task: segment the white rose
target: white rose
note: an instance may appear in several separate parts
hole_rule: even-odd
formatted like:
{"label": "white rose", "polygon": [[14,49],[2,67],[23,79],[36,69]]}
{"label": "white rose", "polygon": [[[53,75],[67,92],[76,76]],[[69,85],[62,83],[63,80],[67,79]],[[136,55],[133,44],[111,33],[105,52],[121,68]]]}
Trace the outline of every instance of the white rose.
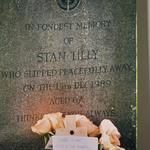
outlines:
{"label": "white rose", "polygon": [[102,138],[101,136],[99,143],[102,145],[103,145],[104,150],[125,150],[125,149],[118,146],[112,144],[111,141],[110,136],[106,134],[102,134]]}
{"label": "white rose", "polygon": [[92,123],[86,116],[82,115],[76,115],[76,123],[77,127],[86,127],[87,129],[87,134],[90,136],[95,136],[99,134],[99,130],[97,126]]}
{"label": "white rose", "polygon": [[114,148],[115,147],[111,144],[110,137],[106,134],[102,134],[101,138],[100,139],[100,144],[103,145],[104,149],[106,149],[110,150]]}
{"label": "white rose", "polygon": [[56,131],[56,129],[60,128],[64,128],[64,124],[62,116],[62,113],[58,113],[60,112],[56,113],[48,114],[44,115],[44,118],[48,119],[51,123],[52,127],[53,130]]}
{"label": "white rose", "polygon": [[45,134],[51,131],[51,123],[48,119],[44,118],[41,120],[37,121],[37,123],[33,126],[31,128],[33,132],[40,134]]}
{"label": "white rose", "polygon": [[121,135],[120,134],[118,130],[113,123],[109,120],[106,119],[102,121],[99,128],[100,128],[100,133],[103,134],[101,135],[106,134],[110,136],[111,143],[114,145],[116,145],[120,146],[120,143],[119,139]]}
{"label": "white rose", "polygon": [[119,139],[121,135],[120,134],[118,130],[113,123],[109,120],[106,119],[102,121],[99,127],[100,131],[100,132],[102,135],[99,141],[100,143],[101,144],[102,144],[105,150],[115,150],[113,149],[122,150],[126,150],[123,148],[119,147],[120,145],[120,141]]}
{"label": "white rose", "polygon": [[118,130],[115,126],[110,120],[106,119],[105,119],[101,122],[100,126],[100,130],[102,134],[105,133],[109,135],[112,134],[118,135],[116,136],[120,137],[120,134]]}

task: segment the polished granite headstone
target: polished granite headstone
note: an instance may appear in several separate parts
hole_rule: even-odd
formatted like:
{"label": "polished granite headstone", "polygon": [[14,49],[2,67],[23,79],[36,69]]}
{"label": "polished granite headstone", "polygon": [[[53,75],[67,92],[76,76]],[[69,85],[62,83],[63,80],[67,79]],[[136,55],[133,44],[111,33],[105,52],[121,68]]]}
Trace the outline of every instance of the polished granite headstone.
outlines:
{"label": "polished granite headstone", "polygon": [[43,0],[0,0],[0,150],[40,150],[44,147],[43,138],[31,132],[30,127],[46,113],[59,112],[66,114],[83,114],[90,118],[95,123],[99,125],[100,121],[105,118],[111,119],[118,128],[122,136],[121,140],[122,146],[129,150],[135,150],[136,144],[136,41],[135,30],[136,22],[136,0]]}

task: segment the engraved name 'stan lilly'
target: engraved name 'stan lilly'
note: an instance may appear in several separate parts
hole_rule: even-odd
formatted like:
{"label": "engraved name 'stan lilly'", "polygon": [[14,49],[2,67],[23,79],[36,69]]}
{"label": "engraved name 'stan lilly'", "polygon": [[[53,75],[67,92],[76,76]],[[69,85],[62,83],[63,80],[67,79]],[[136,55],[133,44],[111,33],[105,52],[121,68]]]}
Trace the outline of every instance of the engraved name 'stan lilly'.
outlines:
{"label": "engraved name 'stan lilly'", "polygon": [[119,139],[121,136],[118,130],[110,120],[105,119],[101,122],[99,127],[94,124],[85,116],[83,115],[67,115],[64,117],[63,118],[62,113],[58,112],[59,113],[53,113],[44,115],[42,119],[38,121],[37,122],[34,126],[31,127],[32,131],[41,135],[44,135],[48,133],[52,135],[65,136],[70,136],[74,135],[77,136],[81,136],[96,137],[101,134],[101,138],[99,139],[99,143],[101,146],[102,144],[103,150],[126,150],[123,148],[119,147],[120,145],[120,141]]}

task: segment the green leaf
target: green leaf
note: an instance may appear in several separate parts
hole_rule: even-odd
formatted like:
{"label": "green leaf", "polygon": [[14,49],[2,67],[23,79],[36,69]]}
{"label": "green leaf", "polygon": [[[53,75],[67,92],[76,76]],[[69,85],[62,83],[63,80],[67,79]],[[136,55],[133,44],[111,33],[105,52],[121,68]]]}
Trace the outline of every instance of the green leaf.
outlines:
{"label": "green leaf", "polygon": [[46,145],[48,141],[48,137],[46,136],[44,136],[44,141],[45,145]]}
{"label": "green leaf", "polygon": [[44,134],[44,141],[45,145],[46,145],[51,137],[55,135],[51,132],[48,133]]}
{"label": "green leaf", "polygon": [[103,146],[102,145],[98,144],[98,150],[102,150],[103,148]]}

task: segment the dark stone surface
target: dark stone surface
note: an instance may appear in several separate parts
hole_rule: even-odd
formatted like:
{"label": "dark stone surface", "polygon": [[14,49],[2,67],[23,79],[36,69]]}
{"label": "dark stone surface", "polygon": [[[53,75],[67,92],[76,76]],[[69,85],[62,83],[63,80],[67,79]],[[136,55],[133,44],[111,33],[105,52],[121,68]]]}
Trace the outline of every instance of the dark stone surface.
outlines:
{"label": "dark stone surface", "polygon": [[0,150],[36,150],[40,150],[43,146],[42,139],[37,135],[31,132],[31,126],[46,113],[57,112],[59,111],[65,114],[74,114],[78,113],[86,115],[98,125],[102,119],[107,118],[111,119],[120,130],[122,137],[121,141],[126,150],[135,150],[136,144],[136,55],[135,30],[136,22],[135,18],[136,14],[136,0],[93,0],[82,0],[76,5],[76,1],[71,1],[67,10],[61,8],[57,1],[51,0],[0,0],[0,135]]}

